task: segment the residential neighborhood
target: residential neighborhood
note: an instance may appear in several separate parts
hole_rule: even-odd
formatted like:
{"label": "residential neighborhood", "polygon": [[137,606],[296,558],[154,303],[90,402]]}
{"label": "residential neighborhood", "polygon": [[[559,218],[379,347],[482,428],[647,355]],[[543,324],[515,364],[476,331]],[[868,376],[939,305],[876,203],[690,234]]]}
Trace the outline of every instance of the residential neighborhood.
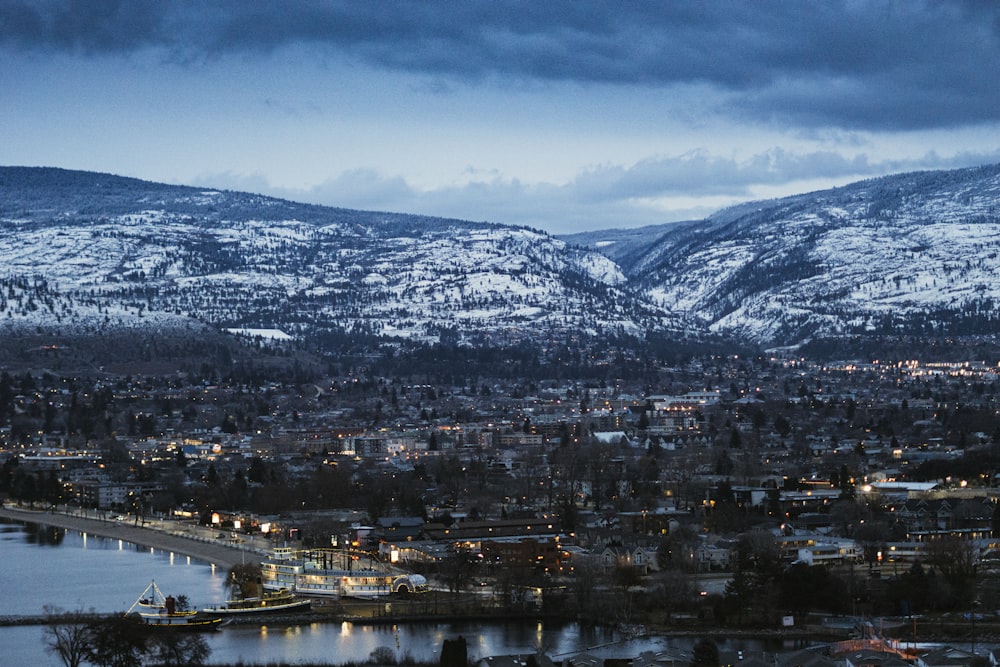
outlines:
{"label": "residential neighborhood", "polygon": [[1,490],[8,504],[85,511],[139,525],[166,521],[212,528],[225,540],[253,540],[254,548],[352,548],[395,567],[425,574],[433,587],[456,594],[473,592],[491,608],[635,625],[684,628],[806,627],[830,617],[865,619],[989,613],[1000,584],[993,571],[1000,560],[998,370],[988,363],[821,363],[774,353],[750,358],[710,356],[656,368],[654,383],[609,378],[597,381],[409,378],[350,373],[293,381],[143,375],[117,378],[20,373],[0,375]]}

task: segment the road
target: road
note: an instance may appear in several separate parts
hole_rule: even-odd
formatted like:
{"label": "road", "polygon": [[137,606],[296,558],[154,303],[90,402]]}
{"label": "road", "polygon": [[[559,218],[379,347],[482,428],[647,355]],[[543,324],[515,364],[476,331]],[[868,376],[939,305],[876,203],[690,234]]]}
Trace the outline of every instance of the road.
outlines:
{"label": "road", "polygon": [[262,556],[270,552],[270,542],[259,538],[235,543],[227,537],[230,533],[179,521],[165,520],[146,521],[144,525],[137,525],[132,521],[118,520],[112,515],[100,515],[92,511],[85,513],[77,509],[69,511],[30,510],[5,504],[0,510],[0,517],[11,520],[42,524],[119,539],[149,547],[182,554],[213,564],[227,572],[234,565],[244,563],[259,563]]}
{"label": "road", "polygon": [[700,593],[704,592],[709,595],[720,595],[724,594],[726,586],[732,577],[732,574],[727,572],[721,572],[719,573],[701,573],[696,576],[696,585]]}

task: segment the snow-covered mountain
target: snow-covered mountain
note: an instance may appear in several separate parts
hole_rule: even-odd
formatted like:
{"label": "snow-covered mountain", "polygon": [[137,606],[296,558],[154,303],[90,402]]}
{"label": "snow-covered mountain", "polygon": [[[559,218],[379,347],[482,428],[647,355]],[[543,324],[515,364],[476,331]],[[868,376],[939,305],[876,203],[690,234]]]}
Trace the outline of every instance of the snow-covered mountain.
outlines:
{"label": "snow-covered mountain", "polygon": [[493,224],[311,206],[251,194],[164,185],[107,175],[51,169],[0,167],[0,326],[44,326],[96,332],[111,327],[178,326],[280,331],[294,337],[323,341],[347,334],[404,340],[485,343],[533,341],[543,344],[593,336],[712,332],[755,344],[795,344],[815,337],[993,335],[1000,330],[1000,165],[960,170],[901,174],[814,193],[727,208],[703,221],[557,238],[530,229]]}
{"label": "snow-covered mountain", "polygon": [[568,335],[640,334],[667,325],[663,312],[632,294],[620,267],[603,255],[576,247],[537,231],[501,225],[305,205],[250,194],[157,184],[109,175],[55,169],[0,167],[0,326],[41,325],[97,331],[110,326],[170,326],[204,322],[223,328],[279,330],[291,336],[321,338],[345,333],[419,340],[476,340],[563,339]]}
{"label": "snow-covered mountain", "polygon": [[[962,170],[909,173],[869,180],[834,189],[770,201],[748,203],[719,212],[699,224],[680,223],[672,229],[655,228],[656,236],[643,251],[628,238],[626,273],[636,288],[670,311],[693,318],[711,330],[758,343],[795,343],[815,337],[874,335],[896,336],[989,335],[1000,333],[1000,164]],[[614,247],[620,237],[593,233],[586,244],[620,260],[624,253]]]}

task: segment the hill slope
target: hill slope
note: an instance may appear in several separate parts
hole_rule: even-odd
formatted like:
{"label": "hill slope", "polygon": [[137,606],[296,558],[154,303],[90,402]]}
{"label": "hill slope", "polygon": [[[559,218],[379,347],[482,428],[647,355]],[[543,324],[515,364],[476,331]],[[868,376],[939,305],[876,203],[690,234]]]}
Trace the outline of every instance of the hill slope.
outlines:
{"label": "hill slope", "polygon": [[972,169],[902,174],[778,200],[741,204],[701,221],[556,238],[534,230],[494,224],[312,206],[249,194],[164,185],[107,175],[51,169],[0,167],[0,326],[57,326],[90,333],[112,327],[193,327],[204,323],[221,329],[277,329],[300,339],[323,341],[346,335],[363,338],[483,344],[530,342],[545,344],[602,336],[712,332],[758,344],[794,344],[816,338],[871,336],[993,336],[1000,328],[1000,164]]}
{"label": "hill slope", "polygon": [[302,338],[344,334],[421,340],[458,339],[505,340],[641,332],[665,325],[664,313],[632,294],[618,266],[602,255],[574,247],[537,231],[492,224],[311,206],[251,194],[164,185],[108,175],[55,169],[1,168],[0,173],[0,261],[3,265],[0,323],[8,326],[49,324],[93,330],[111,326],[164,325],[195,320],[226,328],[277,329]]}
{"label": "hill slope", "polygon": [[745,204],[716,213],[701,224],[679,226],[648,245],[625,270],[634,285],[665,308],[697,320],[713,330],[760,343],[796,343],[810,338],[864,335],[986,335],[1000,331],[1000,165],[969,169],[901,174],[779,200]]}

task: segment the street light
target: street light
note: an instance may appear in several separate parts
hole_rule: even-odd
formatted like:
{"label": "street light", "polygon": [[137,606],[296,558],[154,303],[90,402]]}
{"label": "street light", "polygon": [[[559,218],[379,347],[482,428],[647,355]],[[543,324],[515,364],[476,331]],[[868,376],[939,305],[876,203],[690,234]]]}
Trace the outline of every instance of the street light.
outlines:
{"label": "street light", "polygon": [[977,598],[972,601],[971,620],[972,635],[971,644],[971,652],[975,657],[976,645],[976,631],[975,624],[977,612],[976,611],[980,606],[980,602]]}

